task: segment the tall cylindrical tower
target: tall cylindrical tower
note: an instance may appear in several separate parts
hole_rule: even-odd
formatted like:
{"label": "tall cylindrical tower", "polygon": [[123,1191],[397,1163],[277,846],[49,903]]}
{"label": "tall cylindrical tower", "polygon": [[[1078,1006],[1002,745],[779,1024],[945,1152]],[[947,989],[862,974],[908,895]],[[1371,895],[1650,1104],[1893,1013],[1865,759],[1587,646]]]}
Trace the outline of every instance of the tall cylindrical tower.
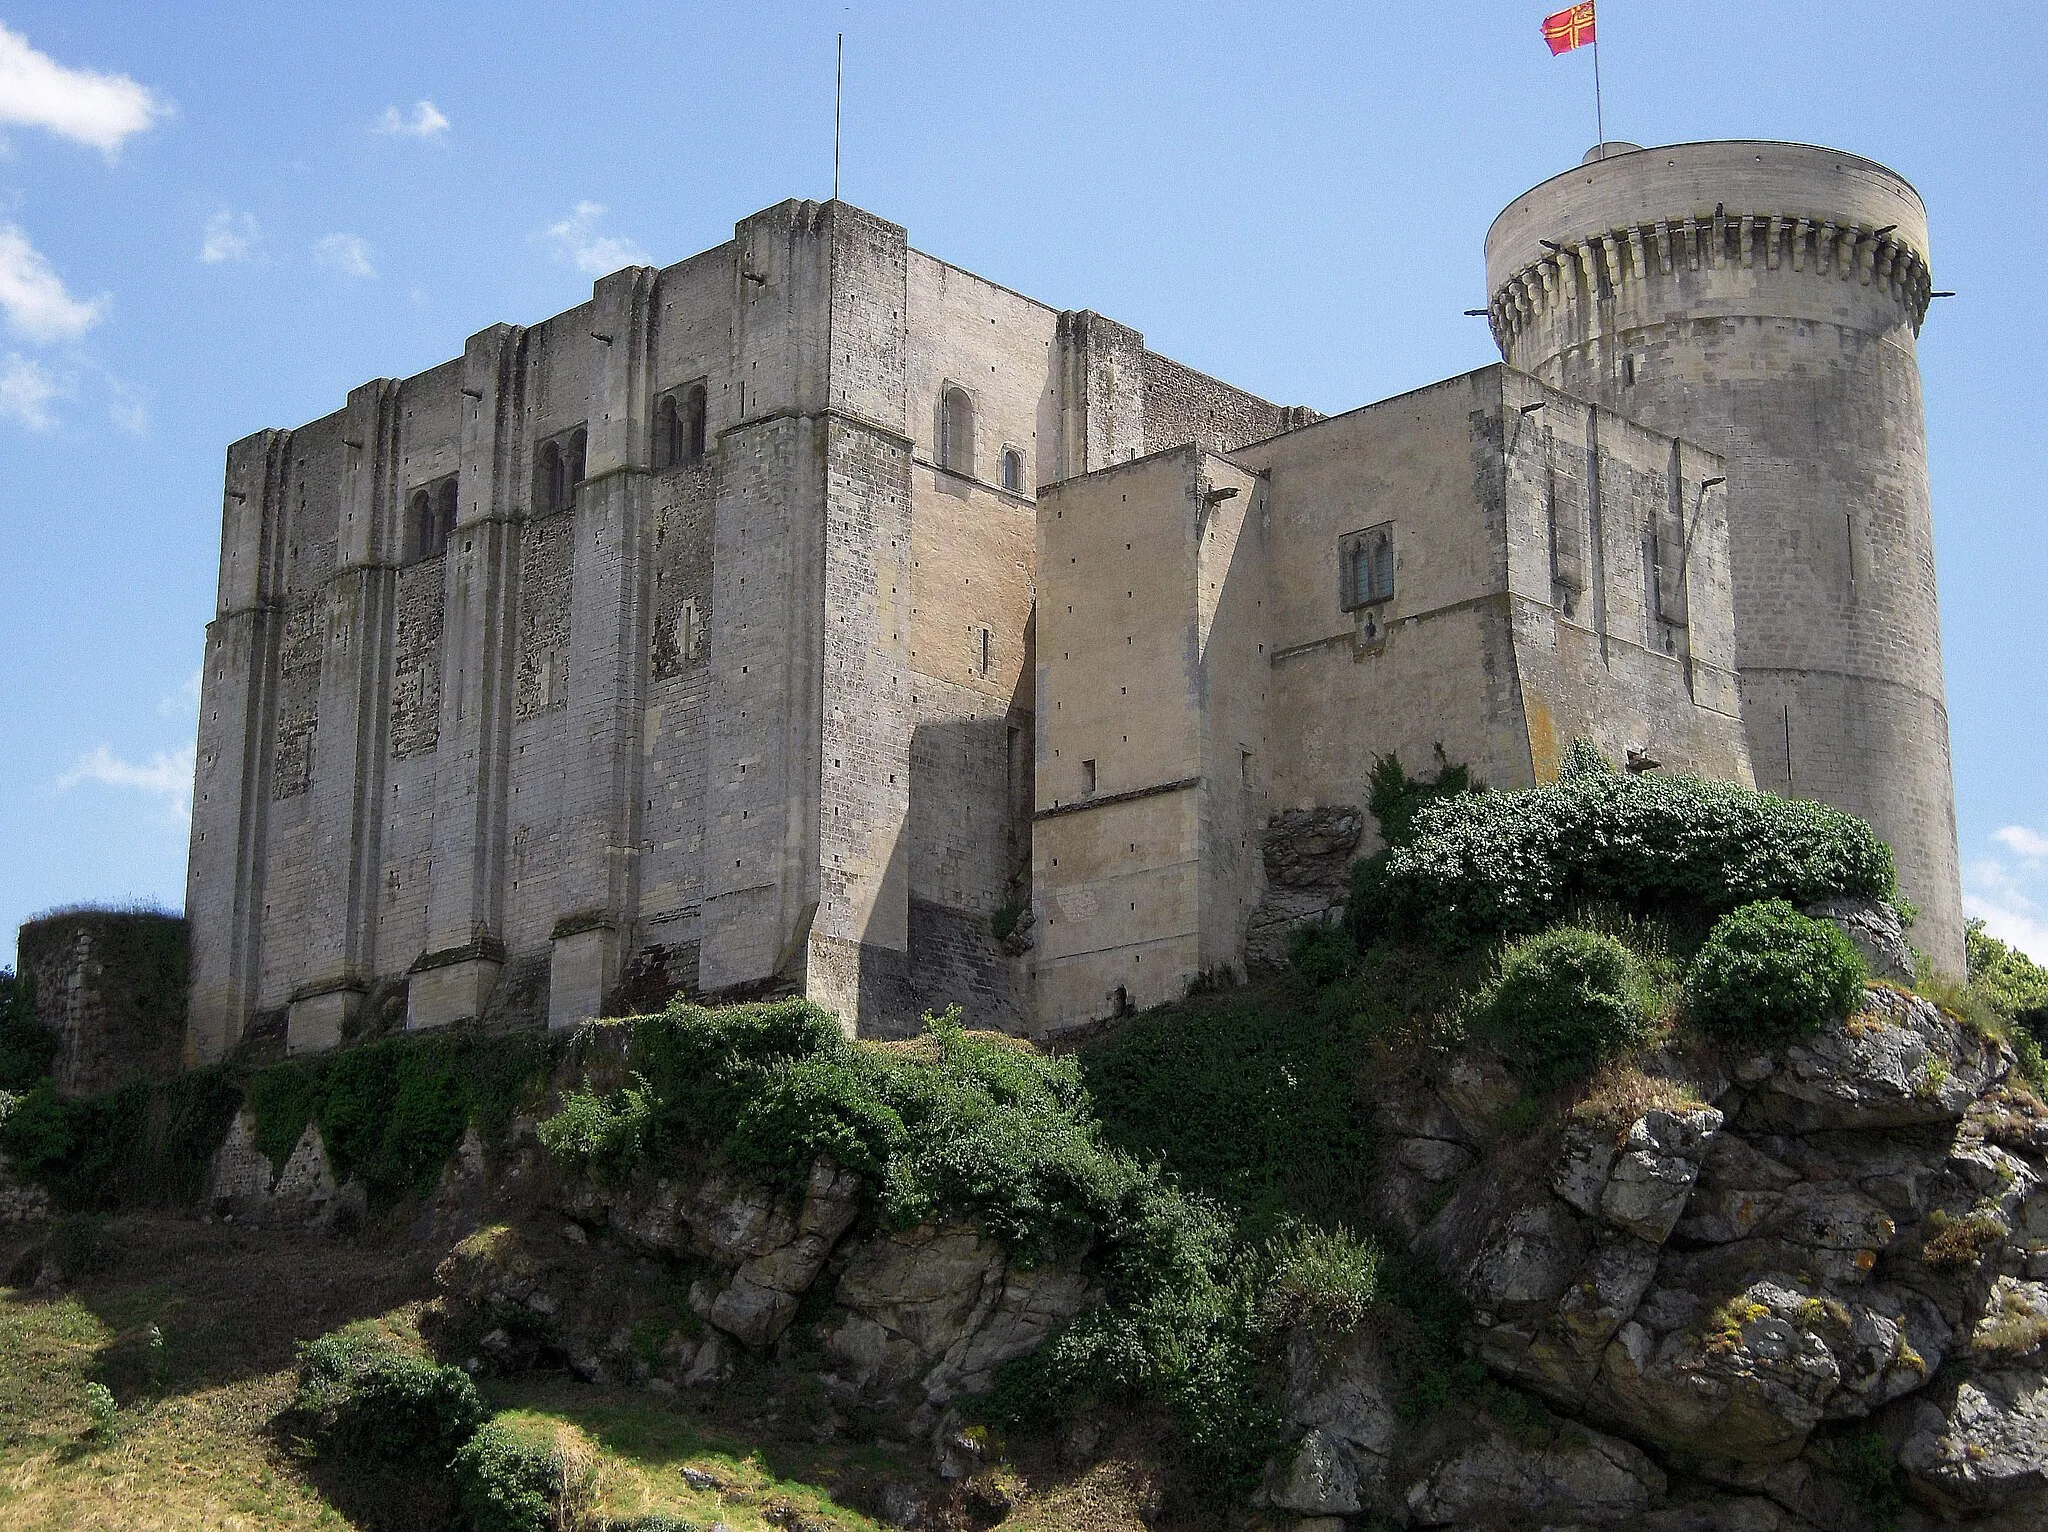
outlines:
{"label": "tall cylindrical tower", "polygon": [[1914,188],[1882,165],[1834,150],[1775,142],[1731,141],[1642,149],[1619,145],[1522,195],[1495,220],[1485,242],[1492,326],[1506,362],[1569,392],[1725,455],[1737,653],[1745,727],[1757,784],[1782,794],[1820,799],[1866,818],[1895,848],[1903,895],[1921,910],[1912,938],[1944,971],[1963,972],[1963,924],[1916,337],[1931,297],[1926,212]]}

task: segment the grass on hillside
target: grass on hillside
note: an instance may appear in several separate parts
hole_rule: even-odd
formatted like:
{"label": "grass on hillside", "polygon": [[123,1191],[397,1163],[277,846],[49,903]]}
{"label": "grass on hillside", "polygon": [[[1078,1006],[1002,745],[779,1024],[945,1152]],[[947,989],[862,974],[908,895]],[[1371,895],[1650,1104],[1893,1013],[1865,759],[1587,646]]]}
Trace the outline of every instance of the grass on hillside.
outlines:
{"label": "grass on hillside", "polygon": [[[348,1324],[373,1326],[402,1348],[418,1348],[420,1307],[430,1290],[427,1263],[416,1254],[283,1231],[249,1231],[157,1216],[67,1222],[50,1239],[74,1277],[53,1293],[29,1288],[40,1260],[31,1237],[1,1241],[0,1314],[0,1528],[33,1532],[387,1528],[426,1532],[449,1525],[446,1488],[309,1457],[276,1424],[294,1389],[294,1343]],[[670,1401],[640,1389],[592,1387],[560,1373],[487,1381],[484,1395],[522,1434],[558,1445],[577,1477],[577,1532],[657,1512],[734,1532],[881,1532],[867,1511],[890,1481],[930,1484],[925,1446],[830,1440],[763,1422],[764,1399],[738,1383],[724,1394]],[[1157,1422],[1128,1423],[1089,1468],[1069,1468],[1049,1458],[1004,1478],[1018,1505],[1001,1524],[1012,1532],[1141,1532],[1141,1508],[1159,1504]],[[93,1383],[110,1388],[119,1406],[110,1434],[96,1441],[85,1401]]]}

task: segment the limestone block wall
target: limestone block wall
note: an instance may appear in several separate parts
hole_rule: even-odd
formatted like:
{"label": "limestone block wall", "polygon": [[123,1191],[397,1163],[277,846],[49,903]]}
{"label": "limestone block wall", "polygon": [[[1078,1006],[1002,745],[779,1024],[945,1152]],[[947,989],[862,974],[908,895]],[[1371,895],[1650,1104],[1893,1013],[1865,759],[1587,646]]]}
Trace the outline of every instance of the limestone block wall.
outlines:
{"label": "limestone block wall", "polygon": [[[795,990],[883,1031],[960,998],[988,1025],[1024,1024],[1030,958],[993,934],[1029,883],[1034,758],[1036,491],[1076,463],[1124,461],[1159,439],[1235,441],[1276,430],[1290,414],[1147,352],[1138,332],[1091,315],[1065,315],[910,249],[902,229],[842,204],[788,202],[741,221],[731,242],[663,270],[629,268],[599,280],[589,301],[532,327],[491,326],[438,368],[357,388],[341,411],[295,430],[258,433],[229,451],[220,596],[208,637],[188,897],[193,922],[192,1059],[222,1057],[257,1019],[283,1019],[294,1052],[333,1046],[372,996],[403,990],[407,1025],[583,1019],[612,998]],[[958,462],[938,446],[944,395],[956,387],[972,398],[972,424]]]}
{"label": "limestone block wall", "polygon": [[1915,191],[1892,171],[1856,156],[1809,146],[1736,141],[1672,146],[1617,155],[1551,179],[1504,210],[1486,239],[1493,328],[1507,361],[1556,385],[1721,454],[1729,462],[1729,520],[1742,709],[1759,785],[1790,795],[1818,797],[1868,818],[1895,847],[1904,894],[1922,908],[1914,939],[1943,967],[1960,973],[1962,922],[1916,339],[1932,288],[1926,213]]}
{"label": "limestone block wall", "polygon": [[1201,971],[1238,961],[1243,925],[1209,911],[1234,908],[1261,873],[1251,837],[1262,803],[1242,776],[1242,752],[1263,747],[1257,622],[1263,586],[1257,484],[1252,475],[1190,444],[1056,486],[1041,497],[1039,521],[1040,612],[1037,804],[1033,840],[1033,910],[1037,943],[1035,1025],[1049,1031],[1177,998]]}

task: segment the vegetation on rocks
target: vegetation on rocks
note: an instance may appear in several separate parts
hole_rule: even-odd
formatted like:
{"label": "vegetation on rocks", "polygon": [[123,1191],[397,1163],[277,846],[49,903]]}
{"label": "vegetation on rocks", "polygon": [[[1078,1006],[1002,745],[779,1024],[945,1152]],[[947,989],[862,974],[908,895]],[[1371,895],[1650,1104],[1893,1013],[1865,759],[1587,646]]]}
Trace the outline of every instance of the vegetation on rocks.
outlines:
{"label": "vegetation on rocks", "polygon": [[1832,923],[1808,918],[1782,899],[1747,904],[1717,921],[1693,962],[1686,980],[1686,1001],[1693,1019],[1713,1036],[1753,1043],[1768,1043],[1812,1032],[1851,1013],[1860,997],[1867,974],[1864,961],[1846,935]]}
{"label": "vegetation on rocks", "polygon": [[1499,976],[1478,1006],[1479,1027],[1521,1071],[1531,1086],[1541,1090],[1588,1074],[1602,1060],[1645,1041],[1653,999],[1645,972],[1633,953],[1615,937],[1582,928],[1559,926],[1511,944],[1502,957]]}
{"label": "vegetation on rocks", "polygon": [[1890,848],[1862,821],[1818,802],[1785,800],[1738,785],[1689,777],[1616,772],[1592,747],[1580,741],[1557,782],[1522,791],[1449,795],[1415,809],[1409,839],[1359,864],[1348,916],[1362,943],[1386,936],[1454,951],[1499,938],[1534,934],[1589,900],[1611,903],[1633,913],[1717,916],[1746,903],[1779,897],[1801,905],[1834,895],[1894,896],[1895,876]]}

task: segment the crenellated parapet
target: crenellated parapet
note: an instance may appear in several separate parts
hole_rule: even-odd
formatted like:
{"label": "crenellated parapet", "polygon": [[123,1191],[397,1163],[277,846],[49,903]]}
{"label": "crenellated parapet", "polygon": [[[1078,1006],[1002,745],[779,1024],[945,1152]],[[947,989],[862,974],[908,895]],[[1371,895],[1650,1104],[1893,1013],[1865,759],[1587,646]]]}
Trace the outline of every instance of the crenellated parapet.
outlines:
{"label": "crenellated parapet", "polygon": [[1889,228],[1791,215],[1717,211],[1711,216],[1641,222],[1560,243],[1507,278],[1492,294],[1488,314],[1493,334],[1504,355],[1513,357],[1524,334],[1556,311],[1619,301],[1639,308],[1668,309],[1684,301],[1679,293],[1661,294],[1657,289],[1704,271],[1758,270],[1803,274],[1817,281],[1851,282],[1889,294],[1918,335],[1932,295],[1931,272],[1926,257]]}

